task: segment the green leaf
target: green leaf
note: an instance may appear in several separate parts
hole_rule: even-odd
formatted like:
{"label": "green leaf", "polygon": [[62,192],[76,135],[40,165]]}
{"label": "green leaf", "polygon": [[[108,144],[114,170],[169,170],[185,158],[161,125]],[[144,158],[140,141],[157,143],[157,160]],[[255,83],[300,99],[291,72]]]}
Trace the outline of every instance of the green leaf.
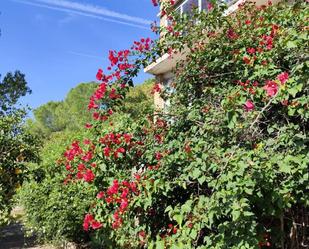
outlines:
{"label": "green leaf", "polygon": [[292,165],[290,163],[286,162],[281,162],[283,163],[279,163],[279,170],[284,173],[291,173],[291,167]]}
{"label": "green leaf", "polygon": [[165,248],[164,243],[164,241],[157,241],[156,244],[156,249],[164,249]]}
{"label": "green leaf", "polygon": [[173,219],[181,226],[182,226],[183,216],[184,215],[179,214],[177,214],[173,216]]}
{"label": "green leaf", "polygon": [[287,44],[287,48],[296,48],[297,46],[296,42],[294,41],[288,41]]}

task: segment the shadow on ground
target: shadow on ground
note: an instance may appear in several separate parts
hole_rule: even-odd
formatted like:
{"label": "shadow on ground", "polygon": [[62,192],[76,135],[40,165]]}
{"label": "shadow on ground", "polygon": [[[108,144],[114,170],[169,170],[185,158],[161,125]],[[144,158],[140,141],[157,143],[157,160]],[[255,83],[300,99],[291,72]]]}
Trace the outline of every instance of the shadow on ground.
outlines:
{"label": "shadow on ground", "polygon": [[17,222],[13,223],[11,223],[11,224],[2,228],[0,228],[0,249],[17,249],[30,248],[34,246],[35,244],[35,237],[25,237],[24,233],[24,229],[21,223]]}

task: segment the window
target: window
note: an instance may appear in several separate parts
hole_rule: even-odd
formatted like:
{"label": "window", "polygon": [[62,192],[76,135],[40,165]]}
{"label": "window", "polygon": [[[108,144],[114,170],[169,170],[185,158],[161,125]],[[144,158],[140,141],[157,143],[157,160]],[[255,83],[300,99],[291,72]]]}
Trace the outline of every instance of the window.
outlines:
{"label": "window", "polygon": [[[183,14],[187,14],[189,15],[193,13],[193,10],[197,8],[200,11],[205,9],[206,11],[208,6],[208,1],[206,0],[184,0],[186,1],[182,1],[178,7],[173,11],[181,15]],[[166,18],[165,25],[168,26],[172,23],[169,22],[171,21],[167,19]],[[231,0],[227,0],[225,1],[229,1]]]}
{"label": "window", "polygon": [[210,3],[206,0],[201,0],[202,4],[201,2],[201,9],[204,10],[204,9],[207,10],[208,8],[208,4]]}
{"label": "window", "polygon": [[[162,84],[165,90],[168,95],[171,95],[175,90],[172,85],[172,84],[174,81],[174,75],[170,73],[169,73],[165,75],[163,79]],[[170,108],[170,100],[168,97],[168,99],[164,101],[163,112],[168,113],[168,109]]]}
{"label": "window", "polygon": [[186,2],[185,0],[181,6],[182,8],[182,12],[180,13],[185,14],[183,13],[188,14],[190,15],[195,8],[199,8],[200,10],[199,5],[200,7],[199,2],[201,1],[197,0],[186,0]]}
{"label": "window", "polygon": [[[209,0],[185,0],[181,2],[181,4],[174,10],[177,12],[181,14],[186,14],[190,15],[193,11],[194,8],[198,8],[199,11],[206,10],[206,11],[208,10],[208,6],[210,2]],[[223,0],[226,4],[230,5],[232,3],[236,1],[237,0]]]}
{"label": "window", "polygon": [[208,1],[206,0],[184,0],[180,5],[180,6],[175,10],[180,12],[180,14],[188,14],[190,15],[196,7],[197,8],[201,11],[201,10],[206,9],[207,9],[207,5]]}

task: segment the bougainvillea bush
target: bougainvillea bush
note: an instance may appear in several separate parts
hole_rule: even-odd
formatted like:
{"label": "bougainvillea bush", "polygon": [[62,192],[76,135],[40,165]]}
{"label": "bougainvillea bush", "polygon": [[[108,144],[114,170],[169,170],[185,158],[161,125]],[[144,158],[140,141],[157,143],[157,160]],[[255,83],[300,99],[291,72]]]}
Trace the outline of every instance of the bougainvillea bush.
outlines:
{"label": "bougainvillea bush", "polygon": [[[27,178],[22,187],[18,192],[18,199],[25,212],[23,219],[25,227],[30,234],[34,232],[37,239],[41,242],[51,243],[55,245],[63,245],[67,241],[85,244],[89,241],[89,235],[82,227],[84,216],[93,200],[93,197],[96,193],[96,187],[90,184],[86,186],[81,182],[74,184],[68,184],[63,181],[68,171],[61,165],[61,161],[57,162],[59,157],[67,147],[69,141],[82,141],[88,143],[87,138],[91,135],[91,131],[87,129],[76,130],[76,129],[52,133],[43,143],[38,153],[42,161],[36,164],[32,163],[27,165]],[[104,129],[108,130],[114,127],[119,126],[131,119],[136,121],[140,115],[145,115],[153,112],[152,106],[153,106],[151,95],[146,96],[151,90],[153,81],[149,80],[131,89],[122,105],[122,110],[113,115],[109,120],[115,124],[111,127],[109,122],[105,125]],[[84,119],[84,114],[80,116]]]}
{"label": "bougainvillea bush", "polygon": [[[96,193],[81,225],[94,239],[100,248],[298,248],[305,248],[308,244],[308,146],[309,113],[308,56],[308,6],[307,2],[284,3],[257,7],[250,3],[239,6],[236,12],[226,15],[226,6],[218,4],[208,4],[208,10],[201,13],[193,10],[191,16],[178,16],[170,11],[173,0],[163,6],[162,15],[168,13],[170,26],[164,28],[152,27],[161,34],[161,39],[155,42],[145,38],[135,42],[130,50],[110,51],[109,58],[112,65],[106,70],[99,69],[97,75],[100,85],[91,98],[88,108],[93,114],[93,122],[86,124],[91,134],[85,141],[74,141],[64,154],[61,163],[68,172],[64,184],[81,184],[95,186]],[[145,65],[164,53],[172,55],[183,52],[187,54],[186,61],[180,61],[174,71],[176,80],[166,88],[156,84],[153,90],[161,92],[163,98],[170,98],[170,110],[140,117],[139,121],[130,121],[109,129],[103,129],[113,115],[122,109],[122,104],[133,78]]]}

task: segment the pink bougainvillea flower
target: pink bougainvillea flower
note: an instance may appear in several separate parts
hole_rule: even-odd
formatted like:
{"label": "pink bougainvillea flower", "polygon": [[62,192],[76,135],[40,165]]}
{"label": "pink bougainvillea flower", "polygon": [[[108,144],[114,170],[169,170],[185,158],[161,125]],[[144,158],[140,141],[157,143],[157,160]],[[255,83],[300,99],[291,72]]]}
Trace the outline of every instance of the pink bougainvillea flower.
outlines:
{"label": "pink bougainvillea flower", "polygon": [[145,231],[141,231],[138,233],[139,237],[145,238],[146,236],[146,235]]}
{"label": "pink bougainvillea flower", "polygon": [[130,143],[131,139],[132,139],[132,135],[126,134],[124,134],[123,137],[125,141],[125,143],[128,143],[126,144]]}
{"label": "pink bougainvillea flower", "polygon": [[108,147],[105,147],[103,150],[104,156],[109,157],[110,156],[110,152],[112,150]]}
{"label": "pink bougainvillea flower", "polygon": [[247,100],[244,105],[244,109],[247,111],[252,111],[255,107],[254,103],[250,100]]}
{"label": "pink bougainvillea flower", "polygon": [[232,28],[231,28],[227,30],[227,37],[232,40],[234,40],[238,38],[238,36]]}
{"label": "pink bougainvillea flower", "polygon": [[244,56],[243,59],[244,63],[246,64],[250,64],[251,61],[248,57]]}
{"label": "pink bougainvillea flower", "polygon": [[92,115],[95,120],[99,120],[100,118],[100,114],[98,112],[94,112],[93,115]]}
{"label": "pink bougainvillea flower", "polygon": [[88,231],[90,227],[91,226],[94,230],[98,229],[102,227],[102,225],[99,221],[95,220],[93,216],[90,214],[86,214],[84,218],[83,225],[83,229],[86,231]]}
{"label": "pink bougainvillea flower", "polygon": [[103,198],[105,194],[103,191],[100,191],[97,195],[96,197],[99,199],[103,199]]}
{"label": "pink bougainvillea flower", "polygon": [[273,47],[273,37],[271,36],[265,36],[267,35],[263,36],[264,39],[266,44],[266,48],[269,50],[271,50]]}
{"label": "pink bougainvillea flower", "polygon": [[159,152],[157,152],[155,153],[155,157],[157,160],[161,160],[162,156],[163,155]]}
{"label": "pink bougainvillea flower", "polygon": [[122,211],[126,210],[126,209],[128,206],[128,200],[125,198],[121,200],[120,209]]}
{"label": "pink bougainvillea flower", "polygon": [[246,20],[245,23],[246,25],[250,25],[251,24],[251,20]]}
{"label": "pink bougainvillea flower", "polygon": [[281,104],[284,106],[288,106],[289,105],[289,101],[287,99],[282,101],[281,100]]}
{"label": "pink bougainvillea flower", "polygon": [[82,179],[83,177],[83,173],[79,171],[78,173],[77,171],[76,178],[78,179]]}
{"label": "pink bougainvillea flower", "polygon": [[69,164],[66,165],[66,170],[69,170],[67,171],[71,170],[71,165]]}
{"label": "pink bougainvillea flower", "polygon": [[84,171],[86,169],[84,164],[80,163],[82,164],[79,164],[77,168],[78,168],[78,171]]}
{"label": "pink bougainvillea flower", "polygon": [[277,78],[280,82],[282,86],[283,85],[287,82],[289,78],[289,74],[287,72],[283,72],[277,76]]}
{"label": "pink bougainvillea flower", "polygon": [[125,149],[122,147],[118,148],[117,151],[119,153],[123,153],[121,154],[125,153]]}
{"label": "pink bougainvillea flower", "polygon": [[89,226],[93,221],[94,219],[92,215],[90,214],[86,214],[84,218],[83,227],[85,231],[88,231],[89,230]]}
{"label": "pink bougainvillea flower", "polygon": [[94,220],[91,224],[91,227],[95,230],[96,230],[102,227],[103,226],[102,223],[101,223],[98,221]]}
{"label": "pink bougainvillea flower", "polygon": [[97,80],[102,80],[103,76],[103,70],[101,69],[99,69],[96,75]]}
{"label": "pink bougainvillea flower", "polygon": [[94,180],[95,176],[93,172],[91,171],[93,170],[87,169],[86,173],[84,173],[83,177],[86,182],[90,183]]}
{"label": "pink bougainvillea flower", "polygon": [[83,161],[88,162],[93,158],[93,154],[92,151],[90,151],[86,153],[82,158]]}
{"label": "pink bougainvillea flower", "polygon": [[191,148],[189,144],[186,144],[184,148],[185,152],[187,153],[191,153]]}
{"label": "pink bougainvillea flower", "polygon": [[92,124],[88,123],[86,123],[85,126],[86,129],[88,129],[92,128]]}
{"label": "pink bougainvillea flower", "polygon": [[157,93],[161,92],[161,87],[159,83],[155,83],[152,89],[151,93],[153,94],[157,92]]}
{"label": "pink bougainvillea flower", "polygon": [[152,4],[155,6],[158,6],[158,0],[152,0]]}
{"label": "pink bougainvillea flower", "polygon": [[276,82],[274,81],[267,81],[265,87],[264,85],[263,89],[266,90],[268,96],[272,97],[276,95],[278,91],[278,86]]}
{"label": "pink bougainvillea flower", "polygon": [[212,3],[208,3],[207,6],[208,11],[211,11],[213,8],[214,7]]}
{"label": "pink bougainvillea flower", "polygon": [[247,52],[250,54],[254,54],[256,52],[255,48],[247,48]]}
{"label": "pink bougainvillea flower", "polygon": [[124,188],[122,191],[121,198],[126,198],[129,193],[129,189],[128,188]]}

